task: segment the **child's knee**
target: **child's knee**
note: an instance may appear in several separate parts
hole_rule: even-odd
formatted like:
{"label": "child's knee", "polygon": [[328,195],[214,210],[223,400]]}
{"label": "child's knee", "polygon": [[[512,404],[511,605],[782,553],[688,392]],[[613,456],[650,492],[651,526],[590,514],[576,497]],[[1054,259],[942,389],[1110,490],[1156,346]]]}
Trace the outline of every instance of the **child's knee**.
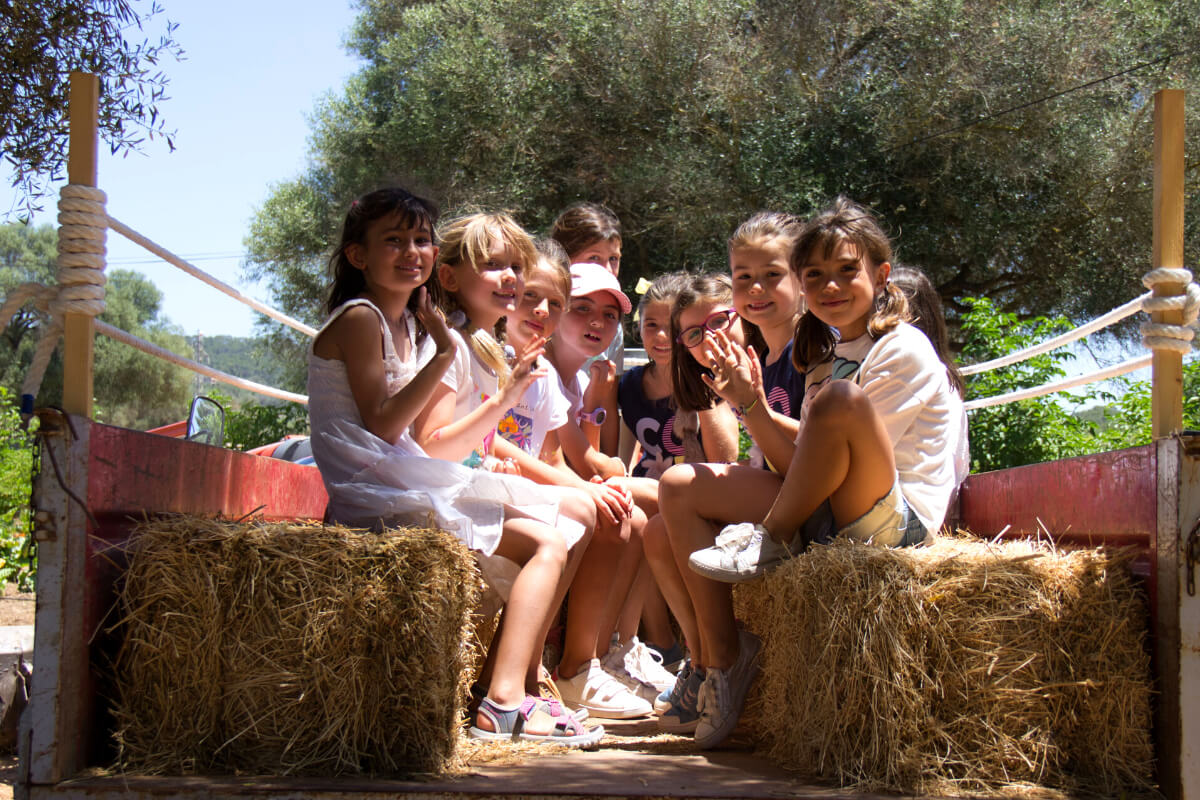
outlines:
{"label": "child's knee", "polygon": [[666,470],[659,482],[659,502],[661,507],[675,504],[686,497],[695,478],[695,471],[690,464],[677,464]]}
{"label": "child's knee", "polygon": [[610,544],[625,544],[629,542],[631,534],[631,527],[628,520],[620,521],[615,523],[607,518],[601,518],[595,529],[594,541],[604,542]]}
{"label": "child's knee", "polygon": [[861,387],[848,380],[834,380],[825,385],[810,402],[807,417],[809,422],[819,420],[822,425],[832,425],[841,422],[861,422],[863,414],[873,409],[870,400]]}
{"label": "child's knee", "polygon": [[597,518],[597,513],[595,504],[589,496],[581,490],[570,488],[563,488],[560,503],[560,512],[575,520],[585,527],[589,536],[596,526]]}
{"label": "child's knee", "polygon": [[673,553],[666,533],[666,529],[660,516],[654,516],[647,524],[643,530],[643,549],[648,560],[652,562],[664,563],[673,561]]}

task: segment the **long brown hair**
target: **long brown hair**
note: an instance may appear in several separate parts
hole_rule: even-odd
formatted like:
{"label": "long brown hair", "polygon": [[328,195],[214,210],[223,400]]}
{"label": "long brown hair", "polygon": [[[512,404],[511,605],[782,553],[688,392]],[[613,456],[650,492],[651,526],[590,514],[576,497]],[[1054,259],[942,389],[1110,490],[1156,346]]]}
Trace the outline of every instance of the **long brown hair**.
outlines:
{"label": "long brown hair", "polygon": [[[831,205],[806,223],[795,245],[790,262],[791,268],[799,277],[805,264],[819,252],[822,258],[830,259],[839,244],[846,240],[857,248],[859,256],[867,260],[872,267],[891,262],[893,255],[891,241],[878,221],[870,211],[845,197],[839,195]],[[833,330],[807,309],[798,322],[793,342],[793,364],[799,371],[832,358],[837,340]],[[876,288],[873,307],[868,318],[868,334],[875,340],[910,318],[907,300],[903,292],[891,283]]]}
{"label": "long brown hair", "polygon": [[936,353],[945,366],[950,383],[961,395],[965,396],[965,385],[949,347],[947,331],[941,298],[932,282],[924,272],[914,267],[894,265],[889,278],[905,295],[909,303],[912,324],[923,332],[931,342]]}
{"label": "long brown hair", "polygon": [[[394,214],[399,215],[402,225],[411,228],[427,227],[433,238],[439,213],[436,205],[399,187],[391,187],[370,192],[352,202],[345,218],[339,243],[329,260],[329,267],[332,279],[326,303],[326,313],[331,313],[346,302],[362,294],[366,289],[364,273],[350,262],[346,250],[351,244],[365,245],[368,228],[375,221]],[[413,292],[409,299],[408,308],[415,312],[418,292]],[[424,336],[424,331],[418,323],[419,335]]]}
{"label": "long brown hair", "polygon": [[[780,240],[789,259],[796,243],[803,229],[803,223],[798,217],[782,212],[760,211],[739,225],[728,241],[728,249],[731,261],[732,272],[732,256],[735,248],[759,248],[776,239]],[[742,318],[742,328],[746,336],[746,345],[754,347],[758,355],[765,356],[768,348],[759,326]]]}
{"label": "long brown hair", "polygon": [[691,355],[687,348],[678,341],[681,333],[680,317],[685,310],[701,302],[707,301],[716,304],[732,304],[732,284],[728,275],[711,273],[696,275],[683,285],[676,297],[671,314],[672,359],[671,363],[673,395],[676,406],[680,411],[700,411],[709,409],[719,402],[719,398],[704,382],[701,377],[703,369]]}

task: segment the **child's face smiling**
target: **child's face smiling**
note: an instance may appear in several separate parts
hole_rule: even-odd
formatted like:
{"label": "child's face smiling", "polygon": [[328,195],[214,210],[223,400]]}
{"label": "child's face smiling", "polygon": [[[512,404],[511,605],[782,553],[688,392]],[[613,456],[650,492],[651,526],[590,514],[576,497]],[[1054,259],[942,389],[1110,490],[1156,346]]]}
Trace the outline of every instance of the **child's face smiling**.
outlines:
{"label": "child's face smiling", "polygon": [[611,240],[599,240],[588,245],[578,252],[571,254],[571,263],[594,263],[605,267],[615,276],[619,275],[621,255],[621,240],[616,238]]}
{"label": "child's face smiling", "polygon": [[535,336],[550,337],[556,330],[565,309],[565,300],[559,282],[555,280],[553,272],[540,264],[527,275],[521,298],[515,310],[507,314],[506,334],[510,344],[519,349]]}
{"label": "child's face smiling", "polygon": [[[720,303],[709,300],[700,300],[679,313],[679,325],[681,333],[694,326],[702,326],[716,313],[734,310],[730,303]],[[705,368],[711,364],[713,356],[712,346],[716,336],[710,331],[706,331],[700,343],[687,349],[694,360]],[[744,339],[739,320],[735,320],[724,330],[729,337],[740,345],[744,345]]]}
{"label": "child's face smiling", "polygon": [[670,320],[671,304],[665,301],[648,302],[641,312],[640,331],[642,341],[648,357],[657,365],[665,367],[669,365],[671,359],[672,345],[670,334]]}
{"label": "child's face smiling", "polygon": [[603,353],[611,343],[619,326],[621,311],[616,298],[608,291],[598,291],[590,294],[572,298],[568,312],[562,317],[557,338],[564,344],[589,358]]}
{"label": "child's face smiling", "polygon": [[486,261],[473,267],[468,261],[455,265],[443,264],[439,269],[439,276],[445,288],[456,295],[460,304],[475,325],[490,329],[503,316],[515,310],[518,297],[523,287],[523,265],[516,254],[502,237],[495,235],[492,239]]}
{"label": "child's face smiling", "polygon": [[834,248],[829,258],[825,258],[820,244],[806,257],[799,270],[802,292],[812,313],[829,326],[837,328],[843,340],[855,339],[867,333],[868,319],[873,308],[876,289],[885,283],[891,270],[888,262],[873,266],[855,244],[843,238]]}
{"label": "child's face smiling", "polygon": [[364,243],[353,243],[347,246],[346,254],[352,265],[363,271],[368,291],[377,294],[387,294],[395,292],[412,292],[425,283],[429,277],[439,249],[434,245],[432,233],[427,226],[406,227],[400,214],[391,214],[368,224]]}
{"label": "child's face smiling", "polygon": [[734,248],[730,254],[734,306],[742,318],[762,327],[771,327],[777,324],[791,324],[799,306],[800,296],[799,284],[788,263],[789,254],[786,240],[777,237],[755,245]]}

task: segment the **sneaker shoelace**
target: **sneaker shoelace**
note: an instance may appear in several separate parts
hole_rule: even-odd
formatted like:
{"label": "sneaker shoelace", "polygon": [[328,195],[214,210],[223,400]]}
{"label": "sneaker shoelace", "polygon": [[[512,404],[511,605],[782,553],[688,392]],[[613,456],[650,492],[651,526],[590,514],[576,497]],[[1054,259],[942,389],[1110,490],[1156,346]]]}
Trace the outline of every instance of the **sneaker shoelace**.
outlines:
{"label": "sneaker shoelace", "polygon": [[719,534],[714,543],[715,547],[729,554],[734,554],[745,549],[757,539],[761,540],[762,534],[756,527],[742,524],[729,531]]}
{"label": "sneaker shoelace", "polygon": [[710,668],[704,682],[700,688],[697,700],[697,711],[703,717],[714,719],[727,704],[726,699],[728,695],[728,678],[725,670]]}
{"label": "sneaker shoelace", "polygon": [[645,678],[644,674],[636,674],[630,670],[626,657],[632,647],[631,641],[624,644],[619,645],[608,653],[602,662],[604,669],[617,679],[625,679],[635,684],[642,685],[653,688],[653,684]]}

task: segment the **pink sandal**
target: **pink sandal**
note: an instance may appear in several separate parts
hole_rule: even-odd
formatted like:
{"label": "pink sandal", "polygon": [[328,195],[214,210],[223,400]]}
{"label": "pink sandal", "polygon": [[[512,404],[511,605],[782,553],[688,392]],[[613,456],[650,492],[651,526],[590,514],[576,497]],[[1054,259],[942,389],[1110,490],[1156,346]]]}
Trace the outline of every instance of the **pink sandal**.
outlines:
{"label": "pink sandal", "polygon": [[[605,731],[599,726],[587,729],[555,700],[548,700],[527,695],[519,708],[508,710],[499,708],[490,698],[484,697],[479,706],[479,714],[486,718],[492,730],[485,730],[474,725],[469,728],[470,738],[488,741],[500,741],[511,740],[555,743],[568,747],[593,747],[598,745]],[[552,723],[551,732],[542,734],[526,732],[527,722],[535,721],[534,728],[545,728],[548,721]]]}

